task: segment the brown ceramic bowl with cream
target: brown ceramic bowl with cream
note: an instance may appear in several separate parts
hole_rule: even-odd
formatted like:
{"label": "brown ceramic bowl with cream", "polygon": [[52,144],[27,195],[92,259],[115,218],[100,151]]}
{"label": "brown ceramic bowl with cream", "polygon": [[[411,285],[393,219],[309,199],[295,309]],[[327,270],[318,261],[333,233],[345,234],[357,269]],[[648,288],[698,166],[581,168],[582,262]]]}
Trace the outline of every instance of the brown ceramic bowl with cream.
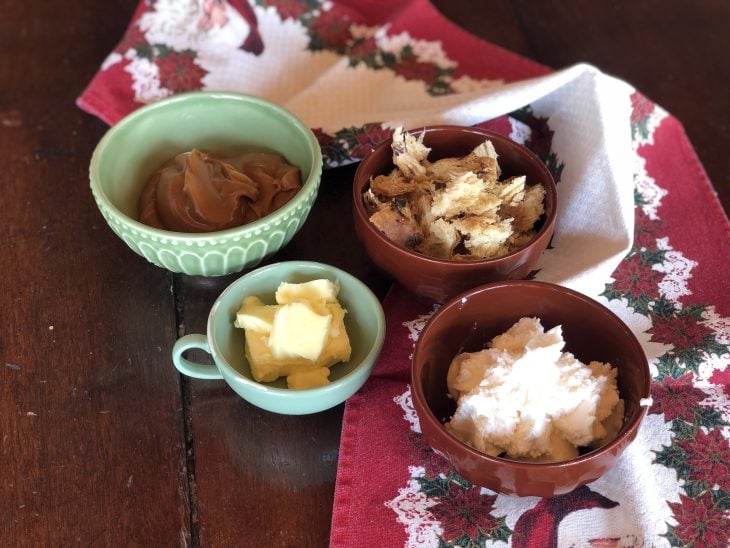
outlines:
{"label": "brown ceramic bowl with cream", "polygon": [[[503,494],[548,497],[569,492],[577,487],[597,479],[612,467],[625,449],[635,438],[640,424],[647,411],[640,401],[649,397],[650,375],[646,357],[639,342],[629,328],[607,308],[586,296],[563,287],[542,282],[518,280],[483,285],[456,297],[438,310],[423,329],[415,348],[412,367],[412,397],[423,435],[432,448],[446,458],[457,472],[470,482]],[[495,336],[504,332],[522,317],[538,317],[546,330],[561,324],[566,350],[585,363],[594,360],[611,363],[616,368],[619,395],[625,402],[624,423],[617,436],[602,447],[567,461],[555,463],[530,463],[489,456],[460,441],[445,428],[444,424],[454,413],[457,403],[447,395],[447,371],[452,360],[458,353],[479,351]]]}
{"label": "brown ceramic bowl with cream", "polygon": [[394,167],[390,139],[377,146],[360,164],[355,175],[353,187],[353,211],[355,231],[372,261],[399,283],[417,295],[443,302],[457,294],[481,284],[509,279],[523,279],[530,274],[552,237],[556,218],[557,192],[555,181],[546,166],[529,150],[506,137],[480,128],[457,126],[429,126],[410,130],[413,135],[424,133],[423,144],[430,148],[429,161],[464,156],[487,139],[491,140],[497,153],[503,177],[526,175],[528,185],[540,183],[545,187],[544,211],[535,228],[535,236],[524,246],[500,258],[464,261],[433,258],[393,242],[370,221],[363,197],[373,177],[389,173]]}

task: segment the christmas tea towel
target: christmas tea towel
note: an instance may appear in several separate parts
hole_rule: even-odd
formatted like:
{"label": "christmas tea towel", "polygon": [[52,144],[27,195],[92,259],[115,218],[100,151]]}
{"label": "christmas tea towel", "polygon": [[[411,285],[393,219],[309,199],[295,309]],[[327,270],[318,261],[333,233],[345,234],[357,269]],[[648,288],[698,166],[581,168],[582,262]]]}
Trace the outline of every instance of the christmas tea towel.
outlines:
{"label": "christmas tea towel", "polygon": [[[191,0],[159,0],[141,3],[127,32],[78,101],[80,106],[112,124],[137,107],[183,91],[197,90],[234,91],[265,97],[291,110],[313,129],[320,140],[327,167],[358,161],[397,126],[415,129],[427,124],[477,125],[509,114],[510,136],[518,142],[552,138],[552,157],[545,157],[559,182],[558,216],[552,245],[538,265],[537,279],[560,283],[595,297],[631,245],[633,230],[630,121],[632,87],[587,65],[577,65],[553,74],[536,64],[481,41],[459,29],[442,17],[426,0],[412,0],[389,3],[333,2],[231,2]],[[531,132],[530,123],[542,124],[543,135]]]}
{"label": "christmas tea towel", "polygon": [[433,123],[482,124],[532,148],[545,162],[559,182],[560,212],[552,249],[545,254],[538,277],[577,288],[611,307],[638,336],[651,363],[653,404],[637,438],[611,473],[569,494],[548,499],[506,497],[466,483],[424,444],[410,399],[408,373],[413,345],[435,306],[394,287],[385,302],[388,325],[387,343],[371,379],[345,406],[331,534],[332,547],[364,544],[387,546],[728,546],[730,497],[730,404],[728,397],[730,350],[730,296],[727,291],[726,258],[730,252],[730,225],[679,122],[628,85],[583,64],[556,73],[469,35],[446,20],[425,0],[378,2],[287,0],[272,1],[158,0],[141,2],[126,33],[77,102],[111,124],[141,105],[180,92],[202,89],[235,91],[263,96],[289,108],[310,125],[319,139],[328,167],[359,160],[399,124],[410,128]]}

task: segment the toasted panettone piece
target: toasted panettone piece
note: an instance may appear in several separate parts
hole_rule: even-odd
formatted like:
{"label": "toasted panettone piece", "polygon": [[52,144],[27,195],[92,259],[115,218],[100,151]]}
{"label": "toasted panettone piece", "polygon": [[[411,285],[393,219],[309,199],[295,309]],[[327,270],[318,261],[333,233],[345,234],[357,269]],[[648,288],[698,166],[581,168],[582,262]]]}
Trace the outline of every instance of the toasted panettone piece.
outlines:
{"label": "toasted panettone piece", "polygon": [[424,235],[422,229],[413,217],[408,207],[399,208],[394,206],[389,206],[381,209],[371,215],[370,221],[393,242],[400,245],[411,248],[418,244],[423,239]]}
{"label": "toasted panettone piece", "polygon": [[506,242],[512,233],[512,219],[506,219],[495,222],[480,216],[471,216],[452,220],[453,225],[464,237],[464,245],[472,254],[483,258],[492,258],[508,252]]}
{"label": "toasted panettone piece", "polygon": [[506,244],[509,251],[513,251],[521,248],[527,245],[535,236],[534,232],[522,232],[518,233],[514,233],[507,239]]}
{"label": "toasted panettone piece", "polygon": [[496,180],[498,176],[498,165],[495,158],[479,156],[472,153],[460,158],[445,158],[429,164],[427,168],[427,176],[430,180],[435,181],[446,182],[468,172],[472,172],[485,181]]}
{"label": "toasted panettone piece", "polygon": [[415,136],[398,128],[393,133],[392,151],[395,168],[391,173],[373,178],[363,200],[373,223],[389,238],[396,243],[433,257],[458,260],[472,260],[499,257],[527,244],[535,235],[535,224],[543,214],[545,190],[541,184],[527,186],[525,176],[515,176],[500,182],[501,170],[497,160],[498,156],[491,141],[486,140],[465,156],[457,158],[444,158],[430,163],[427,158],[431,150],[423,144],[423,134]]}
{"label": "toasted panettone piece", "polygon": [[399,127],[393,133],[392,140],[393,162],[406,178],[424,179],[426,172],[426,168],[424,164],[431,149],[423,145],[423,133],[417,137],[405,132]]}
{"label": "toasted panettone piece", "polygon": [[500,210],[500,214],[504,217],[513,217],[513,230],[517,233],[531,231],[536,223],[544,212],[544,200],[545,190],[542,185],[534,185],[525,188],[524,198],[519,204],[505,204]]}
{"label": "toasted panettone piece", "polygon": [[472,172],[467,172],[448,182],[444,188],[434,193],[433,199],[432,212],[434,216],[449,219],[465,214],[474,215],[487,215],[501,206],[501,200],[489,191],[487,183]]}
{"label": "toasted panettone piece", "polygon": [[372,179],[370,183],[370,187],[375,194],[386,197],[397,197],[411,192],[420,187],[417,181],[407,179],[400,170],[395,169],[386,175],[380,175]]}
{"label": "toasted panettone piece", "polygon": [[481,144],[476,147],[471,154],[481,157],[485,157],[493,160],[496,177],[497,179],[501,174],[501,169],[498,162],[498,155],[494,147],[494,146],[490,140],[486,140]]}
{"label": "toasted panettone piece", "polygon": [[473,149],[472,154],[477,156],[488,157],[497,161],[498,155],[491,140],[485,140],[485,141]]}
{"label": "toasted panettone piece", "polygon": [[524,176],[517,176],[506,180],[498,184],[498,194],[504,205],[516,205],[524,200],[526,177]]}
{"label": "toasted panettone piece", "polygon": [[444,259],[448,259],[452,258],[454,250],[461,241],[461,236],[451,223],[442,219],[436,219],[430,226],[430,230],[422,242],[415,248],[419,252],[432,257]]}
{"label": "toasted panettone piece", "polygon": [[436,220],[436,216],[432,212],[432,195],[433,191],[427,188],[423,188],[409,194],[407,197],[414,217],[417,221],[425,234],[429,231],[432,223]]}
{"label": "toasted panettone piece", "polygon": [[365,208],[369,215],[371,215],[375,212],[385,207],[389,207],[390,203],[390,200],[381,200],[370,188],[363,193],[363,204]]}

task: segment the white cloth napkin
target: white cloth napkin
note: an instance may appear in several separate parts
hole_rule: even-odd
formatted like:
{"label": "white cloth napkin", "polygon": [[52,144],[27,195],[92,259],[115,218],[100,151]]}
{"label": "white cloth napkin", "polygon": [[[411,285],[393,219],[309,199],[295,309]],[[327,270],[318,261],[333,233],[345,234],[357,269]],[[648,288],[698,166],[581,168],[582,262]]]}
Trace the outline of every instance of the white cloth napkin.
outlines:
{"label": "white cloth napkin", "polygon": [[[410,128],[431,124],[473,125],[530,105],[537,116],[548,118],[554,132],[553,151],[565,166],[558,188],[558,211],[554,239],[538,264],[538,279],[560,284],[594,297],[603,291],[613,271],[632,246],[634,225],[633,160],[630,120],[632,87],[586,64],[580,64],[546,76],[462,94],[439,97],[428,97],[408,106],[393,104],[390,98],[398,93],[399,82],[394,82],[391,92],[382,89],[382,82],[363,80],[351,88],[356,95],[347,98],[357,104],[366,102],[359,95],[373,99],[366,114],[362,109],[336,108],[340,101],[334,96],[315,103],[303,99],[315,95],[328,96],[328,86],[318,79],[283,104],[313,126],[326,129],[356,126],[379,120],[389,127],[400,125]],[[516,128],[511,137],[520,142],[520,132]],[[325,81],[331,81],[333,74],[329,72]],[[368,86],[378,87],[378,94]]]}
{"label": "white cloth napkin", "polygon": [[[536,116],[547,117],[554,132],[553,151],[565,166],[558,188],[558,211],[554,239],[538,264],[540,271],[536,278],[570,287],[593,297],[602,292],[613,271],[632,246],[634,225],[633,160],[630,120],[630,95],[636,90],[626,83],[607,75],[587,64],[579,64],[550,75],[461,94],[438,97],[425,97],[406,105],[400,104],[401,82],[393,80],[390,91],[383,87],[383,79],[363,79],[353,84],[344,73],[336,76],[338,69],[332,68],[321,78],[317,78],[283,104],[312,126],[331,131],[378,121],[389,127],[414,128],[430,124],[473,125],[514,111],[530,104]],[[351,82],[347,95],[329,85],[333,81]],[[516,129],[510,137],[520,141],[520,132]],[[364,106],[358,109],[348,108],[345,102]],[[319,101],[309,101],[310,97],[319,97]]]}

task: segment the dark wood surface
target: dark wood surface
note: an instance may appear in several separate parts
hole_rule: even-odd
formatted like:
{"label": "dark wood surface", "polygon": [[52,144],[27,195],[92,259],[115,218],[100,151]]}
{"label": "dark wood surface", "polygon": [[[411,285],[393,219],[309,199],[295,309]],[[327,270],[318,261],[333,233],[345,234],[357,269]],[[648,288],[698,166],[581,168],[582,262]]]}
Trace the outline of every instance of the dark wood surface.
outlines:
{"label": "dark wood surface", "polygon": [[[106,125],[76,108],[74,100],[122,35],[137,3],[133,0],[24,3],[0,0],[0,148],[3,152],[0,200],[2,236],[0,297],[0,532],[4,546],[245,546],[326,546],[328,539],[343,406],[309,417],[285,417],[263,412],[236,397],[223,383],[181,379],[170,363],[169,351],[178,334],[202,331],[210,304],[234,276],[212,280],[171,275],[134,255],[107,228],[88,191],[87,162]],[[639,0],[628,2],[535,2],[502,0],[486,3],[438,0],[437,5],[450,18],[476,34],[556,69],[584,60],[630,82],[682,121],[727,211],[730,204],[728,109],[730,3],[713,1]],[[372,267],[348,226],[352,167],[327,172],[312,218],[291,244],[271,260],[305,258],[332,263],[361,277],[382,297],[390,283]],[[323,246],[320,234],[338,234]]]}

